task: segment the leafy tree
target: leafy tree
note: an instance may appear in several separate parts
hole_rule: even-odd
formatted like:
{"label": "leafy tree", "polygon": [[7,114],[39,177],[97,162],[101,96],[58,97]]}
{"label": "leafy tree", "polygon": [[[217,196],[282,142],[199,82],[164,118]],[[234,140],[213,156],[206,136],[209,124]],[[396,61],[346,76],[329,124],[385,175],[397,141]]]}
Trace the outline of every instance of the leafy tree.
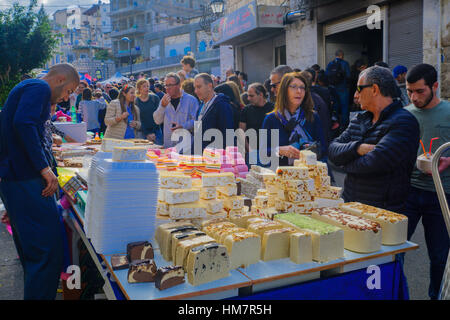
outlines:
{"label": "leafy tree", "polygon": [[97,51],[96,50],[94,59],[97,60],[103,61],[110,60],[113,58],[110,53],[107,49],[101,49]]}
{"label": "leafy tree", "polygon": [[29,72],[33,69],[43,67],[51,57],[56,47],[57,41],[56,36],[52,34],[51,30],[50,21],[42,6],[36,13],[34,9],[37,7],[37,0],[30,0],[29,7],[23,6],[16,3],[10,8],[0,12],[0,106],[4,103],[10,90],[19,82],[22,75]]}

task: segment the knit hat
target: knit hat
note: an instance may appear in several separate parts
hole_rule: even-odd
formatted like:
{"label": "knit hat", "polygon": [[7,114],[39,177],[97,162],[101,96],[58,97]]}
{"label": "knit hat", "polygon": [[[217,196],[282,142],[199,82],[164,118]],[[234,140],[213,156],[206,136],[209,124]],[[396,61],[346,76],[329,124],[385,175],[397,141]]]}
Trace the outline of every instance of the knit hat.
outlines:
{"label": "knit hat", "polygon": [[408,73],[406,72],[408,71],[406,67],[402,65],[398,65],[393,68],[393,77],[395,78],[399,77],[397,76],[404,73]]}

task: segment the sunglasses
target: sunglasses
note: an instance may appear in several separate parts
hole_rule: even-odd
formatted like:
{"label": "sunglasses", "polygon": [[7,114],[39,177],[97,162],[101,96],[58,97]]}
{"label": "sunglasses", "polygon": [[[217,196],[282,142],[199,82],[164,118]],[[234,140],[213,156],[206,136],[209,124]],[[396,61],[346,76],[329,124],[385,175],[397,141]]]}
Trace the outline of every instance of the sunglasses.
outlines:
{"label": "sunglasses", "polygon": [[361,92],[364,88],[371,87],[374,85],[372,84],[368,85],[361,85],[356,87],[356,90],[359,92],[357,93],[361,93]]}
{"label": "sunglasses", "polygon": [[276,88],[280,83],[280,82],[276,83],[271,83],[270,86],[272,88]]}

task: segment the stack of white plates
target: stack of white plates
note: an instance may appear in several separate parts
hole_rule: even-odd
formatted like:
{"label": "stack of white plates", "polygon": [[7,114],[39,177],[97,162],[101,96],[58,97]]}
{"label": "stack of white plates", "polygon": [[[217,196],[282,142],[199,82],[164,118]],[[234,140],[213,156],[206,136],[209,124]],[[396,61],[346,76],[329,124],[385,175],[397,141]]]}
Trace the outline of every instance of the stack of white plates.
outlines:
{"label": "stack of white plates", "polygon": [[98,254],[108,254],[122,253],[130,242],[149,240],[154,239],[157,199],[159,184],[159,175],[153,162],[149,161],[137,162],[114,162],[110,159],[96,160],[90,168],[96,171],[89,175],[90,185],[88,203],[88,216],[86,220],[87,234]]}
{"label": "stack of white plates", "polygon": [[88,238],[91,238],[89,230],[89,224],[90,214],[93,202],[92,203],[91,195],[94,194],[94,190],[96,186],[97,182],[97,173],[96,169],[99,163],[107,159],[112,159],[112,153],[108,152],[98,151],[92,159],[91,164],[88,169],[87,181],[88,185],[88,191],[86,204],[84,216],[84,229],[86,234]]}

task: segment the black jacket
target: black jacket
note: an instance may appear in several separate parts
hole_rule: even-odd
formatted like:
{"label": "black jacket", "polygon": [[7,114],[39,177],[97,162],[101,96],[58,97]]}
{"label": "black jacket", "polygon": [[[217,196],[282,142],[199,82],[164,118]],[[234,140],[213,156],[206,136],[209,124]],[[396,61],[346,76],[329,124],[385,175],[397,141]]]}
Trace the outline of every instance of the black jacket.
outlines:
{"label": "black jacket", "polygon": [[[352,119],[347,129],[329,145],[329,159],[338,166],[342,166],[347,175],[345,180],[343,197],[345,201],[356,201],[394,211],[401,212],[409,192],[410,178],[416,159],[420,134],[419,125],[415,117],[409,112],[403,109],[401,104],[396,101],[383,110],[378,121],[372,125],[372,113],[366,111],[359,114]],[[374,150],[363,156],[359,156],[356,149],[363,143],[376,145]]]}
{"label": "black jacket", "polygon": [[[203,116],[202,121],[201,128],[202,138],[205,139],[204,134],[210,129],[216,129],[220,131],[223,137],[222,144],[218,147],[225,149],[226,145],[226,130],[230,129],[234,131],[233,117],[233,113],[232,108],[230,104],[230,100],[225,94],[219,93],[216,98],[212,104]],[[202,141],[202,151],[209,145],[215,141],[215,137],[210,141]],[[195,146],[194,141],[192,145],[192,149],[195,153],[194,145]],[[234,139],[233,142],[229,144],[234,146]]]}

